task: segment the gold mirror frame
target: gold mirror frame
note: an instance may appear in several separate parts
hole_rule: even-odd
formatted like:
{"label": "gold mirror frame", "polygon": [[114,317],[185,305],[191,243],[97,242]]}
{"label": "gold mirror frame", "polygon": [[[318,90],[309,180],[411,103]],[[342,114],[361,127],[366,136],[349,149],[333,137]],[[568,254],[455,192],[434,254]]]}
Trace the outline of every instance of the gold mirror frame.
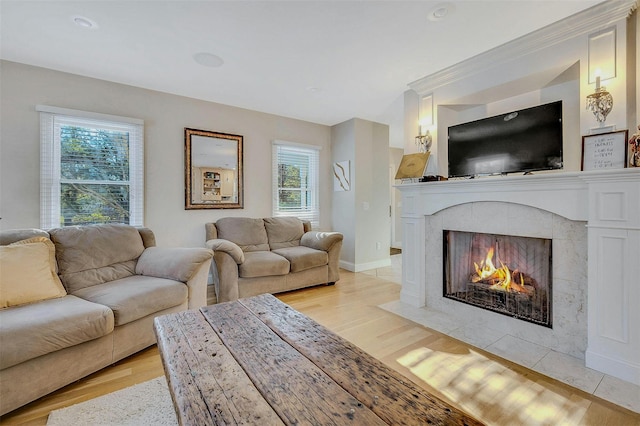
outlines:
{"label": "gold mirror frame", "polygon": [[243,136],[189,128],[185,128],[185,209],[236,209],[243,208]]}

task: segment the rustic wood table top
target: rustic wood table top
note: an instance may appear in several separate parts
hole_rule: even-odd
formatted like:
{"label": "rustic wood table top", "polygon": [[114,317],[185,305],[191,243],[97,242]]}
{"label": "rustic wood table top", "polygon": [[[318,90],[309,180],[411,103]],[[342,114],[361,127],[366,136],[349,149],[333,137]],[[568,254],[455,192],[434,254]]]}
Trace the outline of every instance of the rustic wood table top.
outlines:
{"label": "rustic wood table top", "polygon": [[478,421],[439,399],[349,342],[270,295],[267,294],[155,318],[157,341],[179,422],[183,425],[340,425],[431,424],[454,425],[479,425]]}

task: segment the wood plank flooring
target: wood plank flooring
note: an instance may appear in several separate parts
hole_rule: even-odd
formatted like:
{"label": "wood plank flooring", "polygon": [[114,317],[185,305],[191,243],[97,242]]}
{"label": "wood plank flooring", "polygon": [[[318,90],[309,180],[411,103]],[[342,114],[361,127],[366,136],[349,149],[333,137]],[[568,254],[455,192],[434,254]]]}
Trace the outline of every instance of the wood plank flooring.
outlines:
{"label": "wood plank flooring", "polygon": [[[343,271],[340,280],[335,286],[321,286],[277,295],[280,299],[358,346],[427,390],[444,399],[487,424],[502,425],[640,425],[640,415],[485,352],[381,309],[377,305],[399,299],[400,286],[370,274]],[[4,416],[0,420],[1,425],[18,424],[44,425],[50,411],[103,395],[163,375],[158,349],[154,346],[135,355]]]}

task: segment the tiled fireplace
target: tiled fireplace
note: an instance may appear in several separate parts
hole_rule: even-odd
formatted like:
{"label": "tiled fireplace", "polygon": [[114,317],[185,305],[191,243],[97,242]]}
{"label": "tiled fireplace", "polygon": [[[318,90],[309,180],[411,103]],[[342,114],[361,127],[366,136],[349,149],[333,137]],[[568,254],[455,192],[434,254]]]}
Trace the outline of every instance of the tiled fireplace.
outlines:
{"label": "tiled fireplace", "polygon": [[[640,386],[640,310],[636,309],[640,298],[640,261],[640,169],[615,171],[562,173],[398,185],[403,205],[403,269],[401,301],[414,306],[432,308],[584,360],[587,366]],[[488,268],[487,262],[498,269],[503,265],[509,270],[498,274],[511,275],[512,283],[504,284],[496,276],[486,280],[473,277]],[[460,243],[452,254],[447,246],[452,238]],[[548,260],[530,266],[525,260],[535,258]],[[447,280],[457,275],[459,279],[447,290]],[[464,266],[447,267],[452,260]],[[522,320],[526,310],[531,311],[530,317]]]}
{"label": "tiled fireplace", "polygon": [[[408,259],[412,251],[407,245],[407,239],[403,240],[403,284],[401,299],[410,303],[419,298],[407,296],[405,282],[412,264],[423,269],[419,276],[423,277],[424,296],[418,296],[427,307],[446,312],[485,326],[487,330],[492,329],[584,360],[587,347],[587,229],[585,221],[574,221],[536,207],[500,201],[476,201],[456,205],[420,218],[420,222],[424,224],[424,239],[415,243],[424,251],[424,261]],[[509,236],[520,241],[531,239],[547,241],[553,254],[549,281],[553,283],[553,289],[549,294],[552,304],[549,320],[552,328],[541,325],[533,321],[524,321],[502,312],[496,312],[446,297],[443,290],[445,279],[445,233],[452,230],[465,234]],[[414,226],[407,223],[413,236],[420,234]],[[497,305],[505,305],[507,301],[505,296],[503,303],[499,300]],[[474,257],[471,261],[478,263],[483,261]],[[505,261],[509,263],[510,259],[499,259]],[[511,294],[512,302],[516,298]]]}

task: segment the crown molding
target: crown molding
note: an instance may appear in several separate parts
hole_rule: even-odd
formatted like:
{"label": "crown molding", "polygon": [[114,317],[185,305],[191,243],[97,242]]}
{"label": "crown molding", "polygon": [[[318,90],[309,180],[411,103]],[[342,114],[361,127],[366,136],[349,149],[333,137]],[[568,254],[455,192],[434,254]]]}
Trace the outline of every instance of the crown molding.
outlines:
{"label": "crown molding", "polygon": [[550,47],[569,39],[599,30],[607,27],[622,19],[626,18],[638,7],[638,0],[609,0],[578,13],[477,55],[408,84],[411,89],[422,95],[430,93],[437,88],[466,78],[470,76]]}

